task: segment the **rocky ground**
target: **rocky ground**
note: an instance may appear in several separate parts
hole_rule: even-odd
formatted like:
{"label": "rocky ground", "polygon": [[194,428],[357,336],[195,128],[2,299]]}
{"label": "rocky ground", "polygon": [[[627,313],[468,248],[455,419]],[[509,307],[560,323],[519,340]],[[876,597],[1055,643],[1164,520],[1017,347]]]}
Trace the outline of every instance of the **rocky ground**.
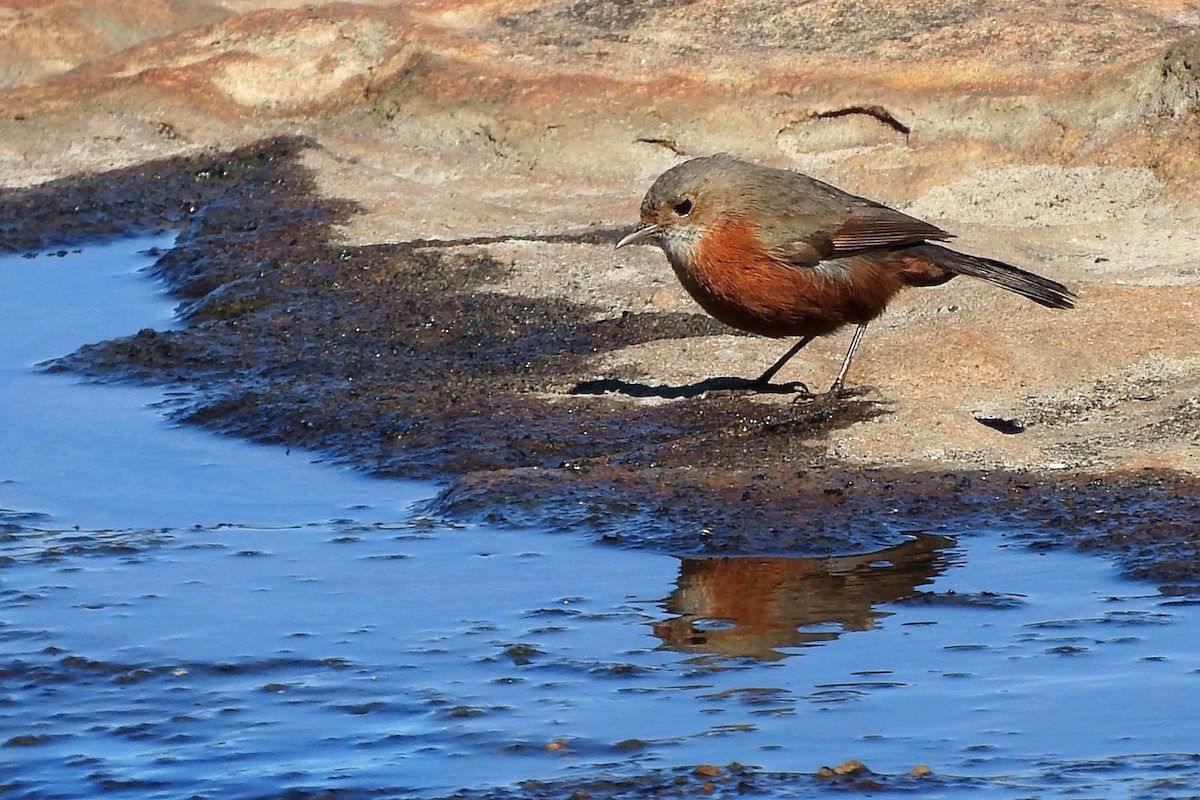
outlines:
{"label": "rocky ground", "polygon": [[[365,3],[0,2],[0,29],[13,45],[0,52],[0,244],[26,251],[119,230],[171,225],[185,234],[160,266],[194,326],[87,348],[61,365],[117,378],[184,382],[198,388],[187,419],[257,439],[321,448],[378,473],[449,478],[438,512],[591,527],[603,535],[678,549],[832,552],[875,545],[905,530],[988,523],[1052,528],[1082,544],[1125,553],[1127,567],[1172,584],[1197,580],[1200,451],[1200,14],[1190,2],[755,2],[594,0]],[[805,172],[924,217],[959,235],[957,246],[1024,265],[1078,290],[1078,309],[1054,313],[968,278],[902,295],[868,333],[850,376],[855,396],[839,401],[698,391],[711,376],[757,376],[787,345],[732,333],[698,312],[654,248],[612,249],[656,174],[686,157],[720,151]],[[834,376],[849,332],[812,344],[779,378],[823,388]]]}

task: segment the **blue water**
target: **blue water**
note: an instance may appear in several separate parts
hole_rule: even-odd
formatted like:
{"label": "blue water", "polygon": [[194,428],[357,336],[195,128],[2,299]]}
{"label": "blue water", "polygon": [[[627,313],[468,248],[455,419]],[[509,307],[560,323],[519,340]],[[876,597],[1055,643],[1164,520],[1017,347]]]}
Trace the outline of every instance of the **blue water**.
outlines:
{"label": "blue water", "polygon": [[[1161,598],[1153,586],[1122,580],[1102,558],[1026,549],[994,530],[947,542],[927,537],[863,558],[695,561],[595,544],[584,531],[500,530],[423,518],[417,508],[440,487],[427,483],[373,480],[301,452],[255,446],[172,424],[164,414],[172,393],[156,388],[97,385],[36,369],[36,363],[108,337],[174,325],[172,304],[143,272],[161,238],[104,245],[75,254],[0,258],[0,794],[9,797],[256,797],[292,789],[421,797],[563,777],[621,776],[659,767],[737,761],[770,770],[808,772],[855,757],[881,773],[902,773],[923,762],[939,774],[979,779],[942,788],[940,796],[1031,797],[1165,797],[1200,793],[1200,614],[1190,598]],[[979,597],[975,603],[913,602],[910,598]]]}

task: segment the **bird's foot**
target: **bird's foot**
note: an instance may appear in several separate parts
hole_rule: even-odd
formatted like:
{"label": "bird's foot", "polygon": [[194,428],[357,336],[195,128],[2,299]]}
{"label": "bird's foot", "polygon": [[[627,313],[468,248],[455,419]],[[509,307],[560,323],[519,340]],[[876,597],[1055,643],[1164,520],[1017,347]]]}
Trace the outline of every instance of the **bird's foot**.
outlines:
{"label": "bird's foot", "polygon": [[844,400],[863,397],[877,391],[875,387],[868,385],[857,385],[848,387],[841,383],[834,383],[829,390],[820,396],[832,400]]}
{"label": "bird's foot", "polygon": [[831,385],[829,389],[823,392],[811,392],[802,384],[796,384],[803,388],[803,393],[798,395],[792,402],[823,404],[833,404],[839,401],[862,397],[871,391],[870,387],[859,386],[847,387],[840,381]]}

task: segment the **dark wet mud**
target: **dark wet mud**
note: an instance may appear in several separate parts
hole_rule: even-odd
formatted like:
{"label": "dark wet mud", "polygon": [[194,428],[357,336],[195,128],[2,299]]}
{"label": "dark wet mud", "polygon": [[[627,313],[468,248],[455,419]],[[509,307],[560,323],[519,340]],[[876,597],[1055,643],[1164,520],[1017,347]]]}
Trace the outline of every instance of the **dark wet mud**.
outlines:
{"label": "dark wet mud", "polygon": [[[437,478],[449,484],[427,510],[434,515],[502,524],[583,527],[605,541],[678,553],[780,555],[862,552],[896,543],[901,534],[920,531],[951,535],[987,525],[1042,547],[1070,545],[1111,554],[1133,575],[1185,589],[1200,585],[1200,487],[1192,477],[1167,473],[1092,476],[990,472],[948,473],[847,465],[829,459],[822,444],[824,434],[888,412],[887,404],[857,397],[764,404],[743,393],[678,391],[671,402],[639,402],[665,390],[614,374],[608,395],[580,381],[586,360],[599,353],[657,340],[724,331],[704,316],[678,313],[633,314],[597,319],[596,309],[564,299],[526,298],[488,290],[506,277],[507,265],[487,255],[484,241],[434,242],[414,231],[410,241],[352,248],[338,242],[334,226],[355,214],[353,205],[320,197],[299,156],[312,142],[282,138],[230,153],[194,155],[0,194],[0,246],[11,252],[43,250],[107,236],[163,229],[180,231],[176,247],[163,253],[155,269],[181,302],[185,329],[154,331],[88,346],[50,366],[103,380],[179,385],[190,392],[175,412],[182,421],[257,441],[315,449],[380,476]],[[582,229],[553,239],[611,248],[614,232]]]}

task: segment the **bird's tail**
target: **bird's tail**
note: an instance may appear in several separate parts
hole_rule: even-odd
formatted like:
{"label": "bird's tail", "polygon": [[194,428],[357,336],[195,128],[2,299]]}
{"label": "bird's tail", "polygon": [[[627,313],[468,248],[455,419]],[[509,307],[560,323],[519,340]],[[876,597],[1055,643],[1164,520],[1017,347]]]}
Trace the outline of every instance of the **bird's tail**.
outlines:
{"label": "bird's tail", "polygon": [[965,254],[933,244],[924,244],[920,248],[928,251],[927,256],[938,265],[952,272],[979,278],[1021,295],[1041,305],[1052,308],[1074,308],[1076,295],[1064,285],[1033,273],[996,260]]}

